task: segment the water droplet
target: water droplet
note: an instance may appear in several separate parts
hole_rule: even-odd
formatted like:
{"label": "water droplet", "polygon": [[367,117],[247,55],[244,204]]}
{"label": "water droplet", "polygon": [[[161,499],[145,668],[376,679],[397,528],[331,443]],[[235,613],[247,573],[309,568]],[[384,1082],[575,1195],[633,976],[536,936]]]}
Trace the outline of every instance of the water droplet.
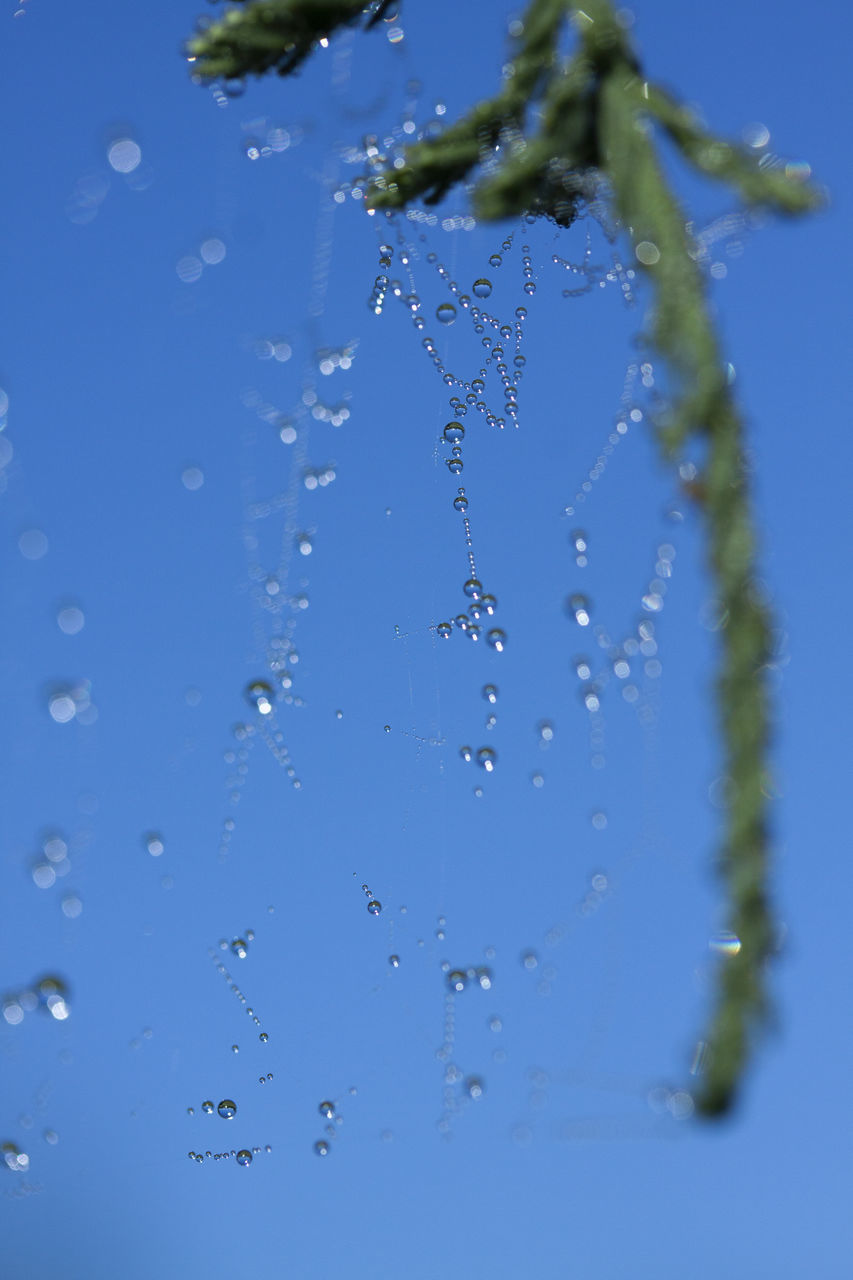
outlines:
{"label": "water droplet", "polygon": [[478,601],[482,592],[482,584],[475,578],[471,578],[464,583],[463,590],[465,595],[470,598]]}
{"label": "water droplet", "polygon": [[463,991],[467,984],[467,976],[465,972],[457,969],[449,972],[446,979],[448,988],[452,991],[458,993]]}
{"label": "water droplet", "polygon": [[443,430],[443,437],[446,442],[451,445],[460,445],[464,439],[465,431],[464,426],[456,420],[447,423]]}
{"label": "water droplet", "polygon": [[318,1109],[320,1115],[329,1120],[333,1119],[335,1115],[335,1108],[333,1102],[329,1100],[324,1100],[319,1104]]}
{"label": "water droplet", "polygon": [[484,1085],[482,1080],[477,1077],[469,1077],[465,1082],[464,1087],[466,1092],[471,1099],[476,1101],[481,1099],[484,1094]]}
{"label": "water droplet", "polygon": [[214,1103],[210,1100],[206,1100],[201,1104],[202,1110],[205,1114],[212,1114],[214,1110]]}
{"label": "water droplet", "polygon": [[263,1043],[267,1043],[269,1039],[269,1035],[265,1032],[261,1032],[259,1035],[259,1040]]}
{"label": "water droplet", "polygon": [[195,1111],[194,1107],[188,1105],[187,1110],[187,1114],[190,1116],[194,1116],[195,1112]]}
{"label": "water droplet", "polygon": [[531,949],[521,954],[521,964],[526,971],[531,971],[537,968],[539,961],[537,953]]}
{"label": "water droplet", "polygon": [[439,637],[444,638],[449,638],[453,629],[449,622],[442,622],[437,625],[436,630]]}
{"label": "water droplet", "polygon": [[503,260],[501,255],[497,253],[494,254],[489,257],[489,264],[492,268],[496,268],[502,265]]}
{"label": "water droplet", "polygon": [[532,784],[535,788],[540,789],[544,786],[544,778],[543,774],[536,772],[531,777]]}
{"label": "water droplet", "polygon": [[451,324],[455,321],[457,312],[455,306],[449,303],[442,303],[437,307],[436,316],[440,323],[447,325]]}
{"label": "water droplet", "polygon": [[232,1044],[231,1048],[233,1053],[235,1053],[235,1054],[239,1052],[239,1045],[235,1044]]}
{"label": "water droplet", "polygon": [[391,732],[391,725],[387,724],[383,726],[384,732],[387,734]]}
{"label": "water droplet", "polygon": [[244,1167],[248,1167],[252,1164],[253,1158],[252,1152],[247,1149],[242,1149],[236,1153],[236,1160],[237,1164]]}
{"label": "water droplet", "polygon": [[303,532],[296,535],[295,544],[300,554],[307,557],[313,552],[313,545],[311,537],[308,533]]}
{"label": "water droplet", "polygon": [[486,639],[488,644],[498,652],[502,652],[506,644],[506,635],[504,631],[498,628],[494,628],[488,632]]}
{"label": "water droplet", "polygon": [[454,509],[460,512],[464,512],[468,509],[469,501],[465,495],[458,495],[454,498],[453,503]]}
{"label": "water droplet", "polygon": [[533,295],[536,291],[536,285],[534,281],[530,280],[525,282],[523,287],[524,291],[527,295]]}
{"label": "water droplet", "polygon": [[367,911],[372,915],[377,916],[381,913],[382,907],[381,903],[373,898],[367,905]]}
{"label": "water droplet", "polygon": [[493,772],[497,761],[497,755],[493,748],[487,746],[479,749],[476,756],[477,762],[486,772]]}
{"label": "water droplet", "polygon": [[389,961],[390,965],[394,968],[398,968],[400,964],[400,960],[398,955],[394,954],[394,955],[389,956]]}
{"label": "water droplet", "polygon": [[544,720],[538,724],[537,728],[541,743],[550,743],[554,737],[554,726],[550,721]]}
{"label": "water droplet", "polygon": [[21,1152],[17,1146],[11,1142],[3,1142],[0,1146],[0,1154],[7,1168],[13,1172],[26,1172],[30,1165],[29,1156],[25,1153]]}
{"label": "water droplet", "polygon": [[245,959],[247,955],[248,949],[246,941],[241,938],[235,938],[230,945],[230,949],[233,955],[241,959]]}
{"label": "water droplet", "polygon": [[451,474],[457,475],[462,472],[464,464],[460,458],[454,457],[446,460],[446,465]]}
{"label": "water droplet", "polygon": [[473,282],[472,291],[475,296],[480,299],[488,298],[492,292],[492,282],[486,278],[479,278]]}
{"label": "water droplet", "polygon": [[467,763],[472,760],[472,749],[468,746],[461,746],[459,752],[459,754],[462,760]]}
{"label": "water droplet", "polygon": [[492,684],[485,684],[482,689],[482,696],[488,703],[493,704],[497,703],[498,693],[498,689],[496,685]]}
{"label": "water droplet", "polygon": [[590,621],[590,602],[583,594],[575,594],[568,599],[567,604],[567,608],[579,626],[588,626]]}
{"label": "water droplet", "polygon": [[[42,978],[36,983],[36,996],[39,1007],[50,1014],[56,1021],[65,1021],[70,1015],[70,1006],[68,996],[68,990],[64,982],[56,976],[50,975]],[[23,993],[20,997],[21,1004],[25,1003]]]}
{"label": "water droplet", "polygon": [[252,681],[246,688],[245,693],[246,700],[262,715],[268,715],[272,712],[275,695],[272,687],[268,682],[261,680]]}
{"label": "water droplet", "polygon": [[219,1115],[223,1118],[233,1118],[236,1113],[237,1108],[235,1103],[229,1099],[223,1099],[218,1105],[217,1110]]}

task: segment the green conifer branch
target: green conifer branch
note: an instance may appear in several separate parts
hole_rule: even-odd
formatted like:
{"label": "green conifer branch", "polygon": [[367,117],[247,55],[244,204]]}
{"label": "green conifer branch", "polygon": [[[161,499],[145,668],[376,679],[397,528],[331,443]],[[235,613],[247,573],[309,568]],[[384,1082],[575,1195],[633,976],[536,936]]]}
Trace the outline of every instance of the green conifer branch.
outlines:
{"label": "green conifer branch", "polygon": [[239,0],[244,9],[228,9],[221,19],[199,30],[188,42],[187,51],[193,61],[193,72],[202,80],[238,80],[250,75],[261,76],[274,69],[281,77],[294,73],[323,39],[328,39],[338,28],[363,22],[366,30],[375,26],[389,9],[392,0],[380,0],[372,6],[365,6],[364,0]]}
{"label": "green conifer branch", "polygon": [[[763,163],[750,150],[708,134],[689,109],[647,79],[609,0],[531,0],[501,89],[438,136],[407,147],[404,167],[373,174],[366,202],[374,208],[402,209],[417,199],[436,204],[457,184],[467,183],[475,213],[486,221],[513,218],[533,212],[568,227],[592,192],[606,192],[653,292],[646,337],[670,370],[671,403],[655,425],[664,458],[678,458],[692,437],[705,442],[704,468],[687,488],[706,522],[710,570],[722,617],[717,692],[727,790],[719,866],[727,894],[730,927],[740,940],[739,950],[721,962],[705,1067],[696,1104],[709,1117],[731,1108],[768,1006],[765,976],[775,939],[767,883],[769,844],[766,788],[770,719],[767,669],[770,658],[770,617],[756,577],[757,553],[743,445],[743,428],[724,368],[701,273],[683,213],[659,162],[654,129],[662,130],[686,162],[710,178],[729,184],[746,204],[789,215],[806,213],[822,203],[818,192],[792,171]],[[194,40],[195,71],[203,77],[292,72],[335,26],[378,17],[356,0],[254,0]],[[559,40],[567,20],[572,20],[578,41],[571,59],[559,54]]]}

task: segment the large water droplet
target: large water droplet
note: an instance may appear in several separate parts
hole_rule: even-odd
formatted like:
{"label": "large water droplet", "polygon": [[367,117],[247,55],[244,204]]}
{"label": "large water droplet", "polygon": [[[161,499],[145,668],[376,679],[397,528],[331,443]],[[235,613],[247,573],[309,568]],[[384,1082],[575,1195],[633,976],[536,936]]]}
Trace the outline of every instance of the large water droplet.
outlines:
{"label": "large water droplet", "polygon": [[335,1108],[333,1102],[329,1100],[323,1100],[318,1106],[318,1110],[321,1116],[331,1121],[335,1115]]}
{"label": "large water droplet", "polygon": [[478,763],[485,771],[490,772],[494,771],[497,760],[497,755],[493,748],[489,747],[483,747],[478,750],[476,758]]}
{"label": "large water droplet", "polygon": [[329,1154],[330,1149],[329,1144],[326,1140],[321,1139],[314,1143],[314,1151],[318,1156],[325,1157]]}
{"label": "large water droplet", "polygon": [[491,255],[489,259],[489,264],[492,268],[496,268],[502,265],[503,260],[501,254],[496,253]]}
{"label": "large water droplet", "polygon": [[251,1165],[253,1160],[253,1154],[247,1149],[242,1149],[236,1153],[236,1161],[239,1166],[247,1167]]}
{"label": "large water droplet", "polygon": [[439,637],[444,638],[449,638],[453,629],[449,622],[441,622],[436,627],[436,631]]}
{"label": "large water droplet", "polygon": [[230,949],[233,955],[241,959],[245,959],[248,951],[248,946],[246,941],[241,938],[234,938],[230,945]]}
{"label": "large water droplet", "polygon": [[464,583],[463,590],[466,596],[478,601],[482,593],[482,585],[479,580],[475,578],[471,578]]}
{"label": "large water droplet", "polygon": [[218,1105],[217,1110],[219,1115],[223,1118],[233,1118],[237,1110],[236,1104],[230,1099],[223,1099]]}
{"label": "large water droplet", "polygon": [[382,904],[373,898],[367,905],[367,911],[372,915],[376,916],[380,914],[382,909]]}
{"label": "large water droplet", "polygon": [[449,303],[442,303],[437,307],[436,316],[440,323],[447,325],[451,324],[455,321],[457,312],[455,306]]}
{"label": "large water droplet", "polygon": [[468,509],[469,502],[468,498],[464,495],[457,495],[453,502],[454,509],[460,512],[464,512]]}
{"label": "large water droplet", "polygon": [[475,296],[480,299],[487,298],[492,294],[492,282],[486,278],[479,278],[473,282],[472,291]]}
{"label": "large water droplet", "polygon": [[447,423],[444,428],[443,433],[443,437],[446,442],[451,445],[458,445],[462,443],[465,433],[465,429],[462,424],[455,420]]}
{"label": "large water droplet", "polygon": [[206,1114],[212,1114],[215,1108],[212,1100],[206,1100],[201,1103],[202,1111]]}
{"label": "large water droplet", "polygon": [[488,632],[486,639],[488,644],[498,652],[502,652],[506,644],[506,634],[502,629],[494,628]]}
{"label": "large water droplet", "polygon": [[454,992],[459,993],[463,991],[467,984],[467,976],[465,972],[461,970],[452,970],[447,975],[447,984],[449,989]]}
{"label": "large water droplet", "polygon": [[487,684],[483,686],[482,695],[485,700],[491,704],[495,704],[497,702],[498,694],[498,689],[496,685],[492,684]]}

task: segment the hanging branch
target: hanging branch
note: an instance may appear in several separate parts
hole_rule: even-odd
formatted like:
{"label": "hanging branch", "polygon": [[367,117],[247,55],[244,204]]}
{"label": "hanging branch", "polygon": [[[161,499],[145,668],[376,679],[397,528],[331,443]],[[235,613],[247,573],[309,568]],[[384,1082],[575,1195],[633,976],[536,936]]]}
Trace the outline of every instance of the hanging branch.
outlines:
{"label": "hanging branch", "polygon": [[[534,213],[568,227],[591,194],[605,191],[653,292],[646,339],[668,365],[673,388],[668,409],[654,425],[663,456],[671,462],[694,436],[705,442],[705,465],[688,490],[705,520],[711,575],[723,623],[716,685],[727,788],[719,867],[727,891],[729,926],[740,942],[739,950],[722,961],[697,1107],[708,1117],[727,1112],[735,1100],[758,1032],[768,1013],[765,973],[774,948],[774,924],[768,894],[769,837],[766,792],[770,722],[767,671],[771,653],[769,612],[756,578],[756,545],[743,444],[743,428],[722,362],[701,272],[683,213],[658,160],[655,129],[662,130],[687,163],[708,177],[729,184],[747,205],[789,215],[803,214],[821,204],[817,191],[787,169],[766,167],[749,151],[706,133],[691,111],[647,79],[609,0],[586,0],[583,8],[566,0],[531,0],[502,88],[438,136],[407,147],[404,167],[374,174],[366,203],[375,208],[402,209],[418,199],[434,205],[459,183],[467,183],[475,214],[488,221]],[[272,67],[287,75],[336,24],[356,22],[363,13],[372,26],[387,7],[320,0],[255,0],[194,40],[195,72],[203,78],[260,74]],[[578,45],[571,59],[561,57],[558,41],[569,18],[574,24]],[[272,28],[285,35],[277,49]]]}

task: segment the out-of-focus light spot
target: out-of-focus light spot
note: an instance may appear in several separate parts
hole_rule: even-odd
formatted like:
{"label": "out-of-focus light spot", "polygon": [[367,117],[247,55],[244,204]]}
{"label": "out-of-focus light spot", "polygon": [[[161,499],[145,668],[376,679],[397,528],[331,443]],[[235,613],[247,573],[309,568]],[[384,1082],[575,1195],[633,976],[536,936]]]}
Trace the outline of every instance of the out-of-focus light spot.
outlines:
{"label": "out-of-focus light spot", "polygon": [[128,138],[120,138],[113,142],[108,149],[107,156],[110,166],[117,172],[124,174],[132,173],[139,166],[142,156],[141,149],[136,142]]}
{"label": "out-of-focus light spot", "polygon": [[202,702],[202,693],[198,688],[190,687],[185,691],[185,700],[187,705],[191,707],[196,707]]}
{"label": "out-of-focus light spot", "polygon": [[638,243],[635,249],[635,253],[638,260],[645,265],[649,266],[657,263],[660,258],[660,251],[655,243],[645,240]]}
{"label": "out-of-focus light spot", "polygon": [[12,461],[14,450],[12,443],[7,436],[4,434],[0,436],[0,471]]}
{"label": "out-of-focus light spot", "polygon": [[746,145],[754,149],[760,149],[766,147],[770,140],[770,132],[765,124],[758,122],[754,122],[746,126],[743,131],[742,136]]}
{"label": "out-of-focus light spot", "polygon": [[75,717],[76,707],[74,699],[67,692],[59,692],[49,697],[48,709],[52,719],[57,723],[68,723]]}
{"label": "out-of-focus light spot", "polygon": [[76,635],[82,630],[85,624],[85,617],[82,610],[77,606],[69,605],[61,608],[57,615],[57,624],[64,635]]}
{"label": "out-of-focus light spot", "polygon": [[0,419],[5,418],[8,412],[9,406],[9,398],[7,392],[0,386]]}
{"label": "out-of-focus light spot", "polygon": [[22,533],[19,538],[18,544],[21,555],[28,560],[39,560],[48,552],[48,540],[44,532],[38,529],[30,529]]}
{"label": "out-of-focus light spot", "polygon": [[204,475],[200,468],[194,466],[186,468],[182,473],[181,479],[185,488],[190,491],[195,491],[201,488],[204,483]]}
{"label": "out-of-focus light spot", "polygon": [[74,190],[65,205],[67,217],[77,225],[84,225],[92,221],[97,215],[100,205],[108,193],[110,184],[109,178],[103,173],[95,173],[82,176],[75,184]]}
{"label": "out-of-focus light spot", "polygon": [[710,939],[708,945],[710,950],[725,956],[736,956],[740,952],[742,944],[740,938],[731,931],[724,930],[719,932]]}
{"label": "out-of-focus light spot", "polygon": [[400,27],[396,26],[389,29],[386,34],[389,42],[395,45],[403,41],[404,37],[404,30]]}
{"label": "out-of-focus light spot", "polygon": [[176,264],[176,272],[180,280],[184,283],[194,283],[201,277],[203,269],[203,265],[200,259],[192,255],[186,255],[178,260]]}
{"label": "out-of-focus light spot", "polygon": [[81,899],[75,894],[69,894],[62,898],[61,907],[62,911],[65,916],[70,919],[75,919],[81,914],[83,907]]}
{"label": "out-of-focus light spot", "polygon": [[37,862],[32,869],[32,878],[36,886],[42,889],[46,889],[50,888],[54,885],[56,878],[56,873],[53,867],[48,862]]}
{"label": "out-of-focus light spot", "polygon": [[808,162],[803,161],[787,162],[784,167],[785,177],[796,181],[805,182],[811,177],[812,170]]}
{"label": "out-of-focus light spot", "polygon": [[4,1019],[8,1025],[17,1025],[21,1023],[24,1017],[24,1010],[16,998],[8,998],[3,1005],[3,1015]]}
{"label": "out-of-focus light spot", "polygon": [[217,238],[209,238],[202,243],[200,247],[200,255],[205,264],[212,265],[216,265],[220,263],[224,260],[227,251],[224,242]]}

